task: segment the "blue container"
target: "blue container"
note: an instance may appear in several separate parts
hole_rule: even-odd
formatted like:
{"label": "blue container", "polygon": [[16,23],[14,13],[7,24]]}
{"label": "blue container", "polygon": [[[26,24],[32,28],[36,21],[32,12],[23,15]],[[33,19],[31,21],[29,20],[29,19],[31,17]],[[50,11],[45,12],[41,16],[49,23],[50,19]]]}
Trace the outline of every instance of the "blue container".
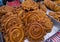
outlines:
{"label": "blue container", "polygon": [[0,0],[0,6],[4,5],[3,4],[3,0]]}

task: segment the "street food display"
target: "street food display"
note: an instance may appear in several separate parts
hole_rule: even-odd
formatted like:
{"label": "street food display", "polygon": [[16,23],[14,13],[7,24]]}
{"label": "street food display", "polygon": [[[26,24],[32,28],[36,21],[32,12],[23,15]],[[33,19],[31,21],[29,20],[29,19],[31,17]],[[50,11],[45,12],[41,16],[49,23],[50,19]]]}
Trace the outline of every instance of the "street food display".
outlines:
{"label": "street food display", "polygon": [[27,39],[31,42],[37,42],[44,41],[44,37],[47,33],[51,32],[51,31],[53,27],[53,22],[51,20],[46,14],[47,9],[45,5],[43,4],[45,3],[37,2],[36,2],[32,0],[24,0],[26,1],[22,2],[22,6],[20,7],[15,7],[5,6],[1,6],[0,9],[0,23],[2,27],[1,31],[3,36],[4,41],[7,42],[24,42],[25,39]]}

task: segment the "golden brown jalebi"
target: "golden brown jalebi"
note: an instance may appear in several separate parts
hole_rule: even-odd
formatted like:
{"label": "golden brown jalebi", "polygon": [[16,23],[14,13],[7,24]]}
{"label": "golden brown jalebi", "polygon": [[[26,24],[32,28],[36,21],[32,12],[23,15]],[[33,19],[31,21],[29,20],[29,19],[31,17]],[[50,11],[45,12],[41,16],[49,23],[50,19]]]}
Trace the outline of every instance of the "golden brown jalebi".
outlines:
{"label": "golden brown jalebi", "polygon": [[[47,17],[44,11],[40,10],[36,10],[28,12],[25,14],[24,14],[23,18],[24,16],[23,20],[25,24],[25,28],[26,27],[25,29],[24,27],[25,33],[27,36],[26,37],[31,41],[32,39],[32,42],[36,42],[35,41],[37,42],[43,40],[44,35],[48,32],[50,32],[53,26],[53,23],[52,23],[50,18]],[[36,28],[36,29],[35,30],[35,28]],[[36,34],[35,35],[35,33],[36,33]],[[40,33],[41,33],[41,34],[40,35]]]}
{"label": "golden brown jalebi", "polygon": [[[23,28],[22,23],[19,17],[16,16],[14,16],[6,20],[4,24],[4,27],[3,27],[5,29],[5,32],[4,32],[5,34],[4,34],[4,38],[6,42],[15,42],[18,41],[18,42],[22,42],[23,39],[24,38],[24,33],[22,28]],[[11,33],[15,33],[13,36],[15,37],[15,36],[19,36],[15,38],[13,38],[12,35],[10,36]],[[11,31],[13,29],[14,31]],[[20,35],[21,37],[19,37]],[[14,35],[16,35],[14,36]],[[12,40],[14,40],[12,41]],[[15,40],[17,40],[15,41]],[[14,29],[15,29],[15,30]],[[20,30],[20,31],[19,30]],[[20,32],[21,32],[21,33]],[[10,34],[9,34],[10,33]],[[16,34],[17,33],[17,34]],[[20,33],[20,34],[19,33]],[[19,34],[19,35],[18,35]],[[12,38],[11,37],[12,37]],[[19,40],[19,41],[18,41]]]}
{"label": "golden brown jalebi", "polygon": [[28,23],[31,23],[35,21],[39,21],[40,19],[40,15],[42,14],[40,14],[36,11],[34,11],[30,12],[32,11],[28,12],[25,14],[24,14],[23,18],[24,16],[23,20],[27,26]]}
{"label": "golden brown jalebi", "polygon": [[[51,0],[44,0],[44,4],[49,8],[52,10],[56,11],[60,11],[60,6]],[[48,4],[47,5],[47,3],[48,3]]]}
{"label": "golden brown jalebi", "polygon": [[[52,22],[51,22],[50,18],[47,17],[46,14],[44,13],[44,11],[41,10],[35,10],[35,11],[29,12],[28,13],[24,15],[25,17],[24,18],[25,25],[28,25],[29,23],[32,23],[36,21],[43,23],[46,26],[46,28],[50,28],[51,29],[52,28]],[[49,22],[46,21],[48,20]],[[50,24],[48,25],[48,24]],[[49,26],[49,25],[51,25]],[[47,18],[47,19],[46,19]],[[43,21],[44,20],[44,21]],[[48,25],[48,26],[47,25]]]}
{"label": "golden brown jalebi", "polygon": [[26,30],[28,35],[27,35],[29,40],[32,40],[34,42],[35,41],[39,41],[40,40],[41,41],[45,38],[43,38],[46,33],[43,26],[39,23],[38,22],[34,22],[32,23],[27,26],[27,30]]}
{"label": "golden brown jalebi", "polygon": [[[46,17],[42,20],[45,20],[40,23],[46,28],[43,28],[47,31],[45,32],[50,32],[53,26],[53,23],[51,21],[51,19],[50,19]],[[48,22],[47,23],[47,21],[48,21]]]}
{"label": "golden brown jalebi", "polygon": [[10,42],[22,42],[22,41],[24,37],[24,32],[22,28],[23,27],[15,27],[17,26],[13,27],[9,30],[10,40]]}
{"label": "golden brown jalebi", "polygon": [[19,20],[21,19],[17,17],[13,17],[9,19],[8,19],[5,24],[5,29],[8,29],[8,31],[10,27],[16,26],[22,24],[21,20]]}
{"label": "golden brown jalebi", "polygon": [[[1,21],[2,24],[5,24],[6,21],[10,18],[17,15],[18,14],[13,15],[13,13],[9,12],[8,13],[2,16]],[[4,25],[2,25],[2,26],[3,26]]]}
{"label": "golden brown jalebi", "polygon": [[49,15],[53,17],[55,19],[60,22],[60,12],[50,12]]}
{"label": "golden brown jalebi", "polygon": [[[10,27],[9,31],[4,34],[4,38],[5,42],[17,42],[15,41],[20,42],[23,42],[24,37],[24,33],[23,28],[20,24],[19,26]],[[15,39],[16,39],[17,40],[15,40]]]}
{"label": "golden brown jalebi", "polygon": [[38,4],[32,0],[24,0],[26,1],[22,2],[22,8],[24,9],[28,9],[26,10],[34,9],[32,10],[38,9]]}

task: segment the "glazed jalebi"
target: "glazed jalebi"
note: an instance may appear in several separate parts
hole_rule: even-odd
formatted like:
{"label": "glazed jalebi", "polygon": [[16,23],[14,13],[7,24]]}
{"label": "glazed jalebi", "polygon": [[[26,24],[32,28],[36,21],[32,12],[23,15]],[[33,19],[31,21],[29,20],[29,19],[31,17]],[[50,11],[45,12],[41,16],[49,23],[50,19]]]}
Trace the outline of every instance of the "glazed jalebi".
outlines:
{"label": "glazed jalebi", "polygon": [[25,15],[24,20],[25,24],[28,25],[26,24],[31,23],[35,21],[39,21],[40,14],[38,14],[35,12],[29,12]]}
{"label": "glazed jalebi", "polygon": [[[40,41],[43,40],[44,35],[48,32],[50,32],[53,26],[53,23],[52,23],[50,18],[47,17],[44,11],[40,10],[35,10],[33,11],[28,12],[25,14],[24,14],[23,18],[24,16],[23,20],[25,24],[26,29],[25,27],[24,31],[25,29],[25,33],[27,36],[26,37],[31,41],[32,39],[32,42],[38,41],[37,42],[40,40]],[[36,28],[36,29],[35,30],[35,28]],[[36,34],[35,35],[35,33],[36,33]],[[40,35],[40,33],[41,33],[41,34]]]}
{"label": "glazed jalebi", "polygon": [[[49,8],[54,11],[60,11],[60,6],[55,2],[51,0],[44,0],[44,4]],[[47,3],[48,3],[48,4],[47,5]]]}
{"label": "glazed jalebi", "polygon": [[32,23],[28,25],[30,26],[27,26],[27,30],[26,30],[28,35],[27,35],[29,40],[31,41],[32,39],[33,42],[38,41],[39,42],[39,39],[41,42],[44,38],[44,36],[46,33],[43,26],[39,23],[35,22]]}
{"label": "glazed jalebi", "polygon": [[4,38],[5,42],[17,42],[15,41],[19,42],[23,42],[24,36],[24,34],[23,27],[19,25],[19,26],[10,27],[9,32],[7,32],[4,34]]}
{"label": "glazed jalebi", "polygon": [[24,37],[24,32],[22,28],[23,27],[15,27],[17,26],[13,27],[9,30],[10,42],[22,42]]}
{"label": "glazed jalebi", "polygon": [[[1,17],[0,21],[1,23],[3,35],[3,40],[4,38],[5,42],[24,42],[25,37],[27,39],[31,42],[40,42],[44,40],[44,35],[45,37],[46,33],[50,32],[53,26],[53,22],[52,24],[51,20],[46,14],[47,9],[46,8],[44,4],[34,2],[33,0],[24,0],[26,1],[22,2],[22,7],[20,8],[21,7],[16,7],[4,6],[0,7],[0,13],[3,14]],[[54,7],[50,8],[53,9],[53,8]],[[48,2],[48,4],[49,4],[49,3]],[[53,5],[52,4],[52,6],[53,6]],[[51,6],[50,5],[50,7],[51,7]]]}
{"label": "glazed jalebi", "polygon": [[[3,29],[2,28],[3,33],[3,37],[5,41],[6,42],[18,42],[16,41],[20,42],[23,42],[24,40],[24,34],[23,27],[24,27],[22,23],[21,19],[16,12],[15,14],[12,12],[6,12],[1,18],[1,25]],[[14,35],[14,33],[15,33],[15,34]],[[12,36],[12,34],[13,34],[13,35]],[[15,37],[15,38],[14,39],[14,37]]]}

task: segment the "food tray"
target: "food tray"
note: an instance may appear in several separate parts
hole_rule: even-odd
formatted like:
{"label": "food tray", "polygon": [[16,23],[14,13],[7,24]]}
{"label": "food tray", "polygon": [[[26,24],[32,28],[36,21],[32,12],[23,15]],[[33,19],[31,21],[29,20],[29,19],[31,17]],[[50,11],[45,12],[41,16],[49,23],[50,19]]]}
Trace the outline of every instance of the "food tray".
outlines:
{"label": "food tray", "polygon": [[[60,23],[50,16],[49,15],[50,10],[46,10],[48,11],[46,12],[47,16],[51,18],[53,23],[54,23],[54,25],[50,33],[47,33],[44,37],[44,41],[48,40],[48,39],[58,32],[60,28]],[[3,39],[1,31],[0,34],[0,42],[4,42]],[[25,42],[30,42],[27,40],[27,39],[23,41]]]}

